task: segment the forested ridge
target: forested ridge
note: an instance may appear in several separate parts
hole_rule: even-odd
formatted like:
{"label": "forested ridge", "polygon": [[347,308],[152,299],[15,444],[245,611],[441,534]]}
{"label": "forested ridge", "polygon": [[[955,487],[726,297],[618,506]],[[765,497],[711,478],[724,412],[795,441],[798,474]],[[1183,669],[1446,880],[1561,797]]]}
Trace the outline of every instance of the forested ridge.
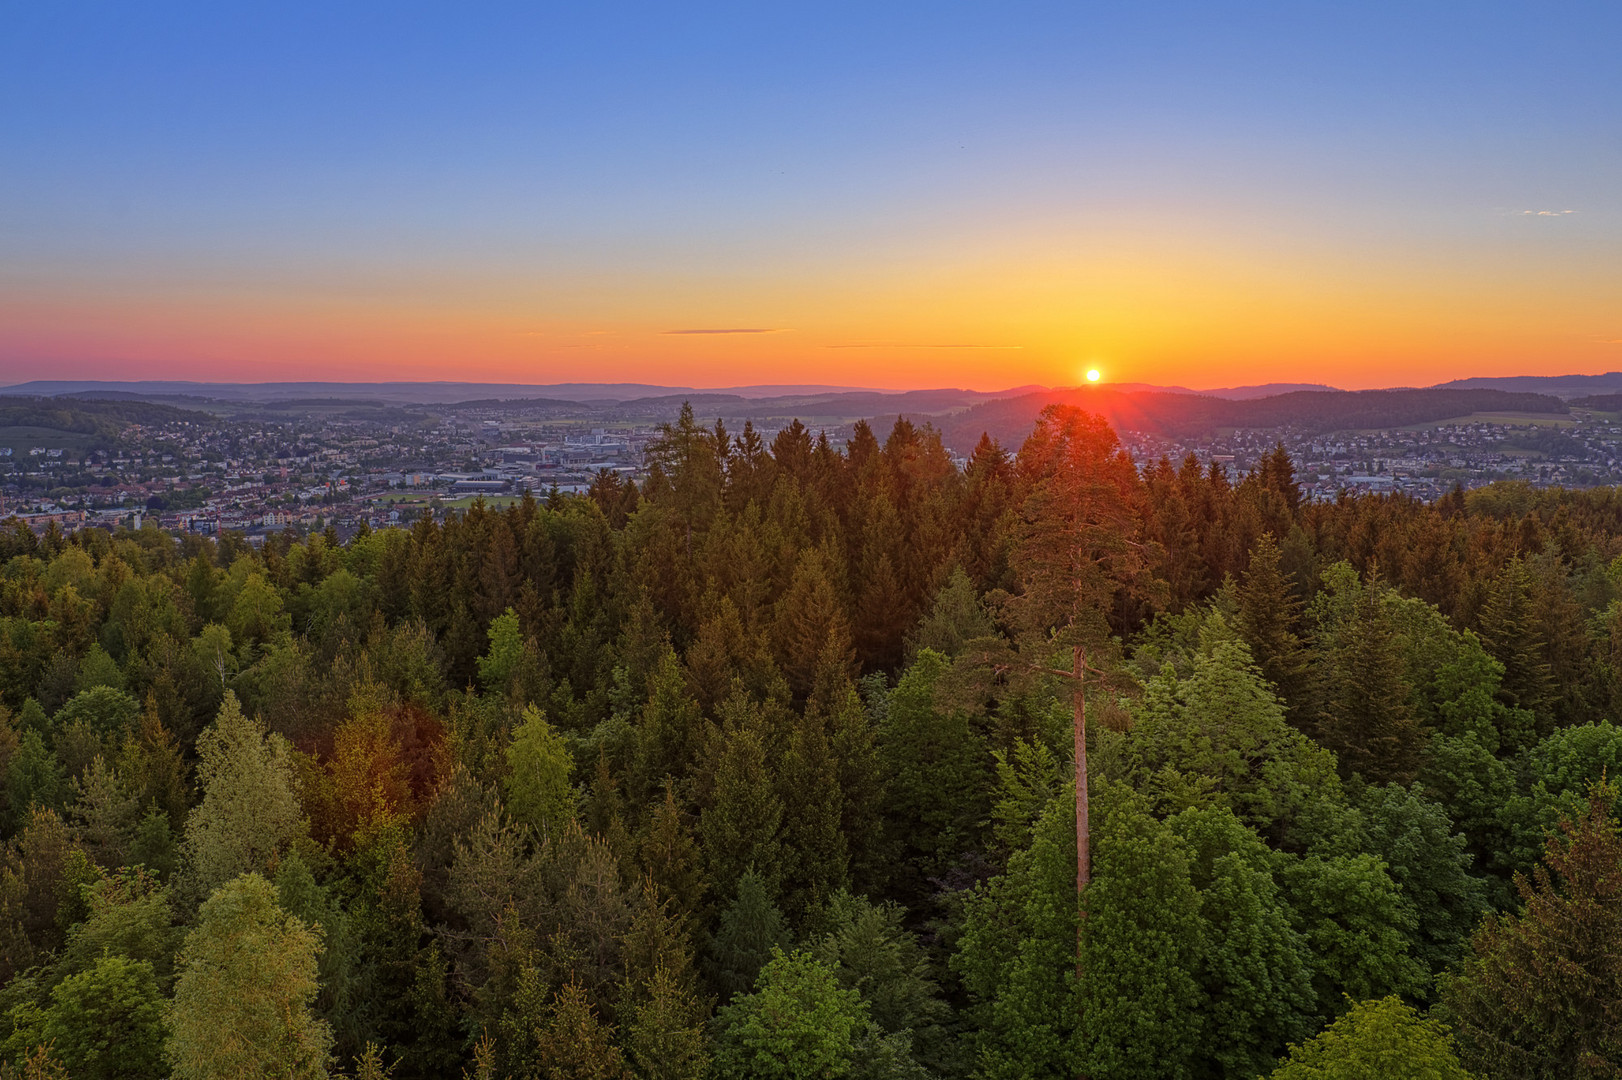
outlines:
{"label": "forested ridge", "polygon": [[[238,538],[0,528],[0,1075],[38,1077],[906,1078],[1611,1077],[1622,1075],[1622,854],[1615,784],[1622,748],[1622,495],[1499,485],[1425,504],[1392,495],[1304,503],[1282,449],[1243,478],[1194,461],[1133,464],[1099,416],[1054,406],[1016,453],[985,437],[960,472],[933,431],[899,420],[882,442],[865,423],[842,448],[794,423],[771,440],[697,425],[687,409],[649,450],[650,478],[634,487],[605,472],[591,490],[357,535],[278,536],[256,551]],[[1074,713],[1086,713],[1088,883],[1079,895]]]}

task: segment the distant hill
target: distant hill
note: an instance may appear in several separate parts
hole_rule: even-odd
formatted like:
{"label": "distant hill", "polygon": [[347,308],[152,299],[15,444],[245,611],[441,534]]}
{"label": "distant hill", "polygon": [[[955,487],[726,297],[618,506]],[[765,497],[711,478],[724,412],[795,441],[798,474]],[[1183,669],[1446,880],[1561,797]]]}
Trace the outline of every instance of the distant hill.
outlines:
{"label": "distant hill", "polygon": [[721,395],[754,402],[827,402],[853,393],[885,400],[941,394],[966,403],[1042,389],[1028,386],[995,392],[958,390],[892,391],[827,386],[771,385],[705,389],[635,383],[506,384],[458,382],[394,382],[372,383],[336,382],[207,383],[184,381],[40,381],[1,388],[5,393],[36,396],[147,400],[180,397],[233,403],[347,399],[400,404],[443,404],[541,399],[579,403],[608,404]]}
{"label": "distant hill", "polygon": [[185,410],[168,405],[129,400],[95,400],[16,396],[0,396],[0,428],[36,428],[83,435],[114,436],[132,424],[151,425],[178,422],[215,423],[216,418],[206,413]]}
{"label": "distant hill", "polygon": [[1444,390],[1300,391],[1249,400],[1230,400],[1204,395],[1086,389],[1032,394],[984,403],[936,425],[948,446],[966,453],[985,431],[1007,447],[1018,447],[1031,431],[1041,410],[1053,403],[1075,405],[1104,416],[1115,428],[1174,438],[1202,437],[1224,428],[1271,429],[1285,427],[1311,433],[1419,424],[1484,412],[1569,413],[1568,404],[1553,396],[1495,390]]}
{"label": "distant hill", "polygon": [[1531,392],[1568,399],[1611,392],[1622,392],[1622,372],[1610,372],[1598,375],[1573,375],[1482,377],[1462,379],[1440,384],[1432,389],[1496,389],[1514,392]]}

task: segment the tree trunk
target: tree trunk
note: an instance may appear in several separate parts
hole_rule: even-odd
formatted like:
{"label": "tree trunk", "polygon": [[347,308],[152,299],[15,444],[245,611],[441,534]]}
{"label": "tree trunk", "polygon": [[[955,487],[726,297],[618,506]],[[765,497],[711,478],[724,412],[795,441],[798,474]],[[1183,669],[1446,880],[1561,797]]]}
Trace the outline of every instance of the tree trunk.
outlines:
{"label": "tree trunk", "polygon": [[1090,878],[1090,842],[1087,763],[1085,737],[1085,713],[1084,692],[1085,650],[1077,646],[1073,651],[1073,714],[1076,793],[1077,885],[1078,901]]}

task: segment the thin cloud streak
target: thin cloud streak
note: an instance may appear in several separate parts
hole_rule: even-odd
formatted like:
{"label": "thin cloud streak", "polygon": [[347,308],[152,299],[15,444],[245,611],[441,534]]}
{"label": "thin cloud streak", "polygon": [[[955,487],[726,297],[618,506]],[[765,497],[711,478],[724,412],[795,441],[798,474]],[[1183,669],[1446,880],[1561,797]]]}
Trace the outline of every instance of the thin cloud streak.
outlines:
{"label": "thin cloud streak", "polygon": [[831,349],[956,349],[979,350],[1021,350],[1025,347],[1021,345],[950,344],[884,344],[852,343],[854,344],[837,344],[824,346]]}
{"label": "thin cloud streak", "polygon": [[787,328],[722,328],[714,329],[703,328],[699,329],[681,329],[662,331],[666,335],[721,335],[744,334],[766,334],[786,332],[792,332]]}

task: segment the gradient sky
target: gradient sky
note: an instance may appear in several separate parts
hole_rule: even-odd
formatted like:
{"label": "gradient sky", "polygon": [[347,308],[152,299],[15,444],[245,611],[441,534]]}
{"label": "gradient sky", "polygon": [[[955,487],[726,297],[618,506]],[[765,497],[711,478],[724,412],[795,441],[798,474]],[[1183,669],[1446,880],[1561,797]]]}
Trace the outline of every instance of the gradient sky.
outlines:
{"label": "gradient sky", "polygon": [[1622,5],[1401,2],[704,4],[133,3],[0,0],[0,384],[34,378],[401,379],[997,387],[1074,384],[1090,365],[1112,380],[1215,386],[1287,379],[1349,386],[1418,385],[1465,376],[1622,370]]}

